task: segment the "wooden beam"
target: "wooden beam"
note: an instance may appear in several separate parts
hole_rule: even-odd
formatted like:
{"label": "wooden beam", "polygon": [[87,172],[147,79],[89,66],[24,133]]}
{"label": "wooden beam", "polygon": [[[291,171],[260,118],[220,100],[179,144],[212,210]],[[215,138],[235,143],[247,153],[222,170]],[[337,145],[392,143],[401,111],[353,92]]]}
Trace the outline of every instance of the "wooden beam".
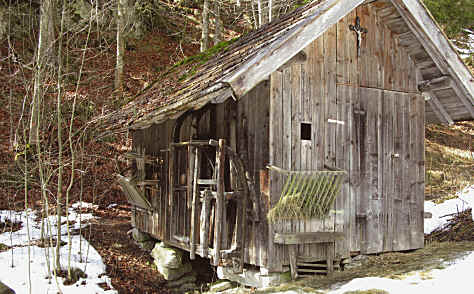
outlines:
{"label": "wooden beam", "polygon": [[428,97],[428,102],[436,115],[440,121],[440,122],[445,123],[451,125],[454,123],[452,119],[439,100],[436,96],[432,91],[428,91],[423,93],[424,96]]}
{"label": "wooden beam", "polygon": [[473,97],[471,96],[465,96],[464,93],[457,84],[453,81],[451,81],[451,86],[454,91],[458,97],[464,105],[469,113],[470,113],[472,119],[474,119],[474,108],[473,103],[474,105]]}
{"label": "wooden beam", "polygon": [[209,233],[210,227],[211,205],[211,198],[212,198],[210,190],[205,190],[203,193],[200,220],[200,239],[202,252],[201,256],[206,257],[208,256],[209,247]]}
{"label": "wooden beam", "polygon": [[307,232],[303,233],[276,233],[274,237],[274,243],[279,244],[290,245],[307,244],[324,243],[335,242],[336,240],[340,240],[344,238],[345,234],[342,232]]}
{"label": "wooden beam", "polygon": [[432,67],[436,67],[436,64],[430,59],[426,59],[428,60],[415,61],[415,66],[420,69],[423,69]]}
{"label": "wooden beam", "polygon": [[412,39],[416,40],[416,37],[415,36],[411,31],[410,29],[409,31],[395,35],[397,36],[399,40],[406,39]]}
{"label": "wooden beam", "polygon": [[393,6],[389,5],[391,6],[380,9],[377,10],[377,16],[380,16],[378,17],[383,18],[396,12],[396,10]]}
{"label": "wooden beam", "polygon": [[407,24],[443,74],[451,76],[456,85],[453,89],[466,107],[472,118],[474,118],[474,111],[473,107],[474,101],[474,89],[473,76],[461,59],[457,53],[455,48],[450,42],[442,30],[437,24],[429,13],[427,9],[420,0],[392,0],[393,5],[395,6],[400,14],[405,20]]}
{"label": "wooden beam", "polygon": [[211,100],[210,102],[214,104],[217,104],[225,102],[228,98],[233,97],[233,94],[232,89],[228,88],[225,91]]}
{"label": "wooden beam", "polygon": [[216,188],[217,192],[215,208],[215,217],[214,240],[214,250],[213,265],[218,267],[220,260],[220,252],[222,245],[222,236],[223,226],[226,225],[224,217],[224,213],[225,205],[224,196],[225,156],[225,151],[226,151],[224,139],[220,139],[218,148],[216,154],[216,162],[217,184]]}
{"label": "wooden beam", "polygon": [[418,88],[420,92],[424,92],[440,90],[444,89],[451,88],[452,79],[448,76],[440,76],[442,77],[435,78],[431,80],[425,80],[418,84]]}
{"label": "wooden beam", "polygon": [[413,56],[417,55],[421,53],[427,54],[425,50],[422,45],[417,42],[419,41],[416,41],[416,43],[410,45],[405,47],[408,54],[408,55]]}
{"label": "wooden beam", "polygon": [[200,153],[199,148],[195,147],[191,149],[194,154],[194,156],[190,156],[190,161],[194,157],[193,172],[193,178],[192,185],[193,183],[192,194],[192,207],[191,218],[190,239],[190,259],[194,261],[195,257],[196,243],[198,231],[198,212],[199,190],[198,179],[200,175],[200,164],[201,166]]}
{"label": "wooden beam", "polygon": [[294,280],[298,278],[297,267],[297,245],[290,245],[288,248],[289,257],[290,269],[292,280]]}
{"label": "wooden beam", "polygon": [[364,2],[364,0],[327,0],[320,3],[310,10],[307,17],[296,25],[281,37],[248,61],[238,70],[225,78],[222,81],[230,84],[236,95],[240,97],[249,91],[260,82],[268,77],[273,72],[290,59],[298,52],[302,50],[314,40],[320,36],[351,11]]}
{"label": "wooden beam", "polygon": [[304,63],[307,59],[306,53],[303,50],[299,52],[284,64],[276,70],[279,72],[282,72],[293,64],[300,64]]}

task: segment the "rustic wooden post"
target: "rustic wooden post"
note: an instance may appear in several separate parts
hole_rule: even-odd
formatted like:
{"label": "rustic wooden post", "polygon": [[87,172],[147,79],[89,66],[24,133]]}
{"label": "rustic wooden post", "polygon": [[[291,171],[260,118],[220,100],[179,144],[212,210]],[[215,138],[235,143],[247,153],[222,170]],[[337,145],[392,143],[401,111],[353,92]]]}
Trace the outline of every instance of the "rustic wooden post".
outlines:
{"label": "rustic wooden post", "polygon": [[171,144],[170,143],[169,152],[169,167],[168,165],[169,171],[169,188],[168,192],[169,216],[168,222],[169,230],[169,239],[172,239],[175,234],[175,229],[174,218],[175,216],[173,212],[174,208],[174,180],[175,176],[174,173],[175,151],[175,146]]}
{"label": "rustic wooden post", "polygon": [[200,240],[202,248],[202,256],[207,258],[208,254],[209,238],[210,220],[211,209],[211,203],[212,194],[210,190],[206,189],[203,193],[202,202],[201,214],[200,219]]}
{"label": "rustic wooden post", "polygon": [[289,255],[289,259],[291,274],[291,276],[293,280],[297,279],[298,276],[297,271],[297,263],[296,259],[297,251],[297,245],[289,245],[288,247]]}
{"label": "rustic wooden post", "polygon": [[225,139],[220,139],[216,154],[216,160],[217,182],[216,205],[216,210],[215,208],[216,215],[215,219],[214,240],[214,256],[213,265],[218,266],[220,258],[221,243],[222,239],[222,227],[224,222],[223,217],[223,209],[225,208],[224,191],[224,173],[225,167],[224,163],[225,157]]}
{"label": "rustic wooden post", "polygon": [[173,204],[174,184],[174,164],[175,158],[174,160],[175,154],[175,145],[174,147],[171,143],[170,145],[169,150],[169,196],[168,203],[169,201],[169,205],[171,208]]}
{"label": "rustic wooden post", "polygon": [[187,171],[187,177],[186,181],[187,189],[186,206],[188,210],[191,209],[193,192],[193,186],[194,188],[193,182],[195,166],[195,154],[194,149],[198,148],[191,145],[187,145],[187,155],[188,159],[187,166],[188,166]]}
{"label": "rustic wooden post", "polygon": [[332,252],[331,247],[333,244],[334,243],[326,243],[326,251],[327,257],[326,255],[327,261],[327,273],[328,275],[333,272],[333,256]]}
{"label": "rustic wooden post", "polygon": [[190,241],[190,259],[193,260],[195,259],[196,242],[197,228],[197,215],[199,191],[198,181],[200,174],[200,157],[199,148],[195,147],[193,151],[194,153],[193,175],[192,204],[191,218]]}
{"label": "rustic wooden post", "polygon": [[247,206],[249,195],[249,191],[246,177],[245,176],[245,170],[242,162],[239,158],[238,162],[238,167],[240,171],[239,174],[239,179],[240,185],[244,194],[240,201],[241,205],[240,207],[241,211],[242,219],[240,224],[241,228],[240,245],[241,250],[239,268],[239,272],[243,272],[244,261],[245,255],[245,249],[247,233]]}

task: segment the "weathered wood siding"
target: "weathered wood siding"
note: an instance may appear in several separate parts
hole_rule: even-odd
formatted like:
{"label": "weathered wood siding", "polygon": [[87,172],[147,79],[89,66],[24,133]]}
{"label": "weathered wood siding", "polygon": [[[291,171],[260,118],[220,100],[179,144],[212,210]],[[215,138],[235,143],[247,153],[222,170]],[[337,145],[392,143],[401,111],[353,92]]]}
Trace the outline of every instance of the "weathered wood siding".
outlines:
{"label": "weathered wood siding", "polygon": [[[265,216],[268,210],[268,193],[260,193],[260,177],[261,171],[265,171],[269,160],[269,80],[261,83],[237,102],[230,99],[223,103],[215,105],[209,105],[210,110],[204,113],[200,120],[195,138],[200,140],[215,139],[225,139],[227,144],[240,154],[253,182],[254,192],[252,196],[257,202],[256,206],[260,208],[259,222],[248,218],[247,235],[247,245],[245,255],[245,262],[259,266],[266,264],[267,256],[267,234],[261,234],[267,231],[267,224]],[[147,129],[133,132],[133,147],[135,152],[140,153],[144,151],[153,157],[162,156],[165,170],[160,182],[161,190],[151,193],[150,200],[156,211],[152,212],[138,210],[133,213],[132,221],[138,228],[174,245],[188,250],[188,245],[184,242],[177,240],[189,236],[191,212],[189,204],[190,196],[186,189],[174,191],[173,204],[169,205],[168,192],[169,178],[168,180],[169,145],[173,140],[173,130],[176,122],[172,120],[160,125],[155,125]],[[225,243],[221,249],[229,249],[232,238],[235,216],[235,208],[229,207],[226,217],[229,221],[223,231]],[[179,155],[174,168],[176,174],[174,178],[175,183],[183,181],[182,186],[186,185],[183,173],[188,166],[184,148],[183,153]],[[183,121],[179,136],[179,141],[189,141],[192,133],[192,117],[190,116]],[[212,169],[209,165],[207,169],[201,169],[202,178],[212,178]],[[152,177],[153,171],[147,168],[147,178]],[[226,192],[230,187],[230,179],[226,180]],[[249,202],[249,208],[254,205]],[[182,237],[176,240],[175,236]],[[213,158],[208,157],[205,161]],[[196,226],[200,226],[199,221]]]}
{"label": "weathered wood siding", "polygon": [[[424,101],[418,93],[416,87],[416,67],[404,49],[398,45],[393,33],[379,21],[373,8],[365,4],[350,13],[304,50],[307,56],[305,64],[295,64],[281,72],[277,71],[271,75],[270,122],[270,164],[290,170],[320,169],[326,165],[348,170],[348,176],[334,208],[344,213],[324,220],[308,220],[279,223],[270,228],[269,240],[274,232],[317,231],[340,231],[345,233],[347,239],[336,243],[335,252],[338,257],[348,256],[350,251],[377,252],[418,248],[423,246],[422,212],[423,208],[423,135]],[[281,264],[289,264],[287,248],[282,245],[268,246],[269,254],[279,261],[268,265],[272,269],[281,271]],[[326,254],[320,245],[299,245],[298,255],[324,259]],[[275,205],[279,199],[283,180],[273,171],[270,179],[271,205]],[[354,24],[357,16],[361,18],[361,26],[367,28],[368,33],[363,35],[359,58],[357,54],[357,35],[349,29],[349,24]],[[311,123],[311,142],[300,138],[300,123]]]}
{"label": "weathered wood siding", "polygon": [[241,156],[248,171],[253,180],[257,205],[259,207],[260,213],[258,222],[249,221],[247,240],[247,244],[245,259],[248,263],[259,266],[264,266],[272,257],[267,255],[267,247],[269,243],[267,237],[267,226],[266,215],[269,206],[268,195],[263,189],[266,183],[260,182],[260,176],[261,172],[265,172],[269,161],[269,130],[270,84],[268,80],[261,83],[238,101],[237,112],[237,151]]}

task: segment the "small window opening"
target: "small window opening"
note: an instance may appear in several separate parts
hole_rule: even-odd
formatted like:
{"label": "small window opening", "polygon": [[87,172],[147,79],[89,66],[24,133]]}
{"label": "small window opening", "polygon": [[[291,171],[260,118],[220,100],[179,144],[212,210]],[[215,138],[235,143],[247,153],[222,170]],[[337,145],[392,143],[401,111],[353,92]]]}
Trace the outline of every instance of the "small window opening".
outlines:
{"label": "small window opening", "polygon": [[311,140],[311,123],[301,123],[301,140]]}

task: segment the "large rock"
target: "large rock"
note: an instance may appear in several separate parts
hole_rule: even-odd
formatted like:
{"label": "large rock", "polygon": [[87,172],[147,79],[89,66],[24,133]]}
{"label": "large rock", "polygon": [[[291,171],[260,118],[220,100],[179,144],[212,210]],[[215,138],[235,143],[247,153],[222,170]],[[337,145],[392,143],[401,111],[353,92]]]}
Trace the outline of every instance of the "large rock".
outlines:
{"label": "large rock", "polygon": [[155,264],[163,268],[175,269],[179,269],[182,265],[182,261],[183,257],[182,251],[178,249],[167,247],[162,242],[156,243],[151,253],[151,254],[155,261]]}
{"label": "large rock", "polygon": [[196,289],[196,284],[194,283],[186,283],[177,288],[171,290],[172,293],[185,293],[189,291],[194,291],[192,290]]}
{"label": "large rock", "polygon": [[350,260],[348,263],[344,264],[344,269],[347,270],[348,270],[363,266],[367,261],[368,257],[369,256],[363,255],[359,255],[351,259]]}
{"label": "large rock", "polygon": [[138,243],[139,247],[148,252],[150,252],[154,247],[156,242],[152,240],[147,240],[149,241],[140,242]]}
{"label": "large rock", "polygon": [[209,291],[212,292],[221,292],[235,287],[234,286],[231,281],[222,280],[224,281],[219,281],[210,286]]}
{"label": "large rock", "polygon": [[253,287],[260,288],[280,285],[281,283],[285,283],[291,280],[291,276],[288,272],[284,273],[271,273],[264,275],[258,270],[244,269],[243,273],[239,274],[234,273],[233,269],[229,267],[217,267],[217,275],[219,279],[225,279],[233,281],[243,285]]}
{"label": "large rock", "polygon": [[157,270],[163,275],[164,279],[169,281],[172,280],[176,280],[180,278],[184,275],[192,271],[192,267],[190,263],[186,263],[177,268],[173,268],[165,267],[161,264],[155,260],[155,265],[157,266]]}
{"label": "large rock", "polygon": [[188,274],[190,275],[185,275],[180,278],[177,280],[168,281],[166,284],[166,287],[171,288],[176,288],[181,286],[185,284],[188,284],[196,282],[197,279],[195,274]]}
{"label": "large rock", "polygon": [[4,284],[0,281],[0,294],[15,294],[15,292],[10,288]]}

